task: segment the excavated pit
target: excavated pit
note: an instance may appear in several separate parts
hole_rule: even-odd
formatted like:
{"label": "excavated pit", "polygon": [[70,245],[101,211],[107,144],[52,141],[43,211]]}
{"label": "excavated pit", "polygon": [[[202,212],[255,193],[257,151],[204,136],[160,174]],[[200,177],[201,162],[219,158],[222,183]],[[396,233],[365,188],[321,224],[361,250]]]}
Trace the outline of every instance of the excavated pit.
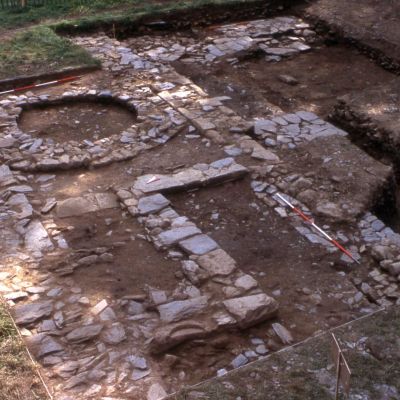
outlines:
{"label": "excavated pit", "polygon": [[30,134],[35,137],[60,143],[71,141],[76,141],[80,142],[84,140],[94,141],[118,134],[129,128],[137,121],[136,116],[136,112],[133,112],[120,105],[106,101],[82,101],[78,100],[57,104],[44,105],[25,109],[20,116],[19,121],[19,126],[22,131]]}
{"label": "excavated pit", "polygon": [[[71,141],[98,141],[111,136],[118,136],[112,145],[117,163],[105,161],[96,168],[71,170],[66,167],[51,174],[31,174],[27,180],[33,189],[18,187],[28,198],[53,247],[30,264],[39,271],[37,285],[50,285],[57,313],[36,326],[27,324],[34,334],[52,335],[68,349],[53,358],[39,356],[41,362],[71,393],[104,396],[144,399],[154,383],[160,381],[169,393],[218,375],[318,333],[365,315],[380,306],[396,303],[396,276],[373,279],[379,272],[368,243],[392,237],[386,225],[395,228],[393,172],[352,144],[345,133],[324,122],[338,96],[362,87],[367,82],[375,86],[394,77],[348,46],[327,46],[308,23],[293,17],[280,17],[271,21],[258,20],[194,31],[131,38],[122,43],[106,37],[77,39],[93,52],[99,52],[106,67],[115,73],[108,83],[113,90],[133,92],[141,119],[160,123],[141,127],[140,151],[133,149],[129,155],[119,154],[122,132],[137,122],[135,109],[128,110],[105,99],[105,104],[92,102],[45,105],[24,110],[18,123],[22,131],[44,139],[44,146]],[[186,224],[192,229],[199,229],[237,264],[235,270],[205,277],[191,275],[199,258],[180,242],[163,248],[159,237],[175,224]],[[257,325],[257,315],[245,315],[252,323],[231,323],[225,301],[260,294],[279,302],[279,313],[272,310],[270,318]],[[359,268],[276,200],[277,191],[293,197],[293,201],[362,260]],[[282,116],[280,121],[295,128],[294,132],[324,126],[329,135],[296,142],[275,142],[261,129],[272,125],[262,119]],[[161,306],[200,298],[208,304],[204,307],[170,319]],[[144,195],[162,195],[169,206],[150,217],[137,205]],[[70,344],[71,330],[96,323],[103,330],[79,344]],[[275,332],[274,323],[280,323],[289,330],[289,341]],[[85,357],[72,372],[58,366]],[[173,194],[162,182],[176,184],[177,175],[182,180]],[[19,231],[25,232],[24,213],[33,212],[28,207],[20,215]],[[26,205],[22,196],[10,197],[12,206]],[[86,363],[101,361],[86,375]],[[82,85],[96,86],[93,77],[83,81]],[[367,280],[379,294],[364,289]],[[173,127],[177,129],[169,138],[162,135]],[[160,193],[147,188],[160,183]],[[374,237],[370,222],[380,229]],[[231,167],[240,168],[226,178]],[[208,170],[215,179],[204,179]],[[28,279],[20,270],[17,279]],[[315,113],[288,114],[303,110]],[[46,157],[52,151],[44,148]],[[196,85],[176,71],[192,79]],[[143,191],[137,190],[138,180]]]}

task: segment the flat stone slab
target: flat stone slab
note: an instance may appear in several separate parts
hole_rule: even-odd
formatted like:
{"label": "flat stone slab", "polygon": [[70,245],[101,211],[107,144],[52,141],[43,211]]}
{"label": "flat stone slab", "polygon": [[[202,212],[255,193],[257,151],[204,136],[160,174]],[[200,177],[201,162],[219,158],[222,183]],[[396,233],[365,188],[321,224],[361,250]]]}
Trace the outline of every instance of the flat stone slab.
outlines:
{"label": "flat stone slab", "polygon": [[35,251],[40,251],[49,250],[54,247],[50,239],[46,230],[43,226],[39,221],[35,220],[30,223],[25,234],[25,246],[29,249]]}
{"label": "flat stone slab", "polygon": [[109,344],[114,345],[118,344],[126,339],[126,333],[124,328],[122,324],[120,323],[115,323],[109,328],[104,331],[102,335],[102,339],[103,339],[105,343]]}
{"label": "flat stone slab", "polygon": [[151,196],[141,198],[138,203],[138,210],[140,215],[145,215],[157,212],[168,206],[170,203],[170,201],[160,194],[156,194]]}
{"label": "flat stone slab", "polygon": [[236,268],[236,263],[234,259],[227,254],[223,249],[217,249],[212,251],[207,254],[200,256],[196,258],[196,262],[205,270],[206,270],[211,277],[218,275],[226,276],[231,274]]}
{"label": "flat stone slab", "polygon": [[235,163],[234,158],[229,158],[218,160],[210,164],[198,164],[190,168],[185,169],[172,175],[163,175],[159,174],[149,175],[145,175],[138,178],[133,185],[133,189],[142,191],[143,193],[148,194],[157,192],[164,193],[179,191],[231,180],[239,179],[248,173],[248,169],[239,164]]}
{"label": "flat stone slab", "polygon": [[53,308],[52,301],[46,301],[42,302],[39,302],[23,305],[18,306],[14,308],[14,316],[16,324],[22,326],[31,324],[45,317],[48,317],[52,312]]}
{"label": "flat stone slab", "polygon": [[157,308],[160,314],[161,320],[165,322],[177,322],[181,320],[189,317],[197,313],[207,307],[208,303],[208,300],[207,296],[203,296],[192,299],[181,301],[176,301],[158,306]]}
{"label": "flat stone slab", "polygon": [[37,334],[26,338],[25,340],[27,345],[29,349],[36,358],[40,358],[52,354],[57,353],[64,350],[63,346],[59,343],[52,337],[45,334]]}
{"label": "flat stone slab", "polygon": [[203,255],[207,253],[218,248],[218,244],[212,239],[208,236],[204,234],[201,234],[185,240],[179,242],[179,246],[186,252],[189,254],[198,255]]}
{"label": "flat stone slab", "polygon": [[201,233],[200,229],[195,226],[188,226],[182,227],[174,228],[170,230],[160,233],[157,238],[163,246],[170,246],[179,242],[184,239]]}
{"label": "flat stone slab", "polygon": [[67,199],[63,201],[59,201],[57,205],[57,213],[58,217],[63,218],[78,216],[88,213],[97,211],[98,207],[94,199],[88,199],[84,197],[73,198]]}
{"label": "flat stone slab", "polygon": [[99,335],[102,329],[103,329],[103,325],[101,324],[93,324],[91,325],[83,326],[75,329],[70,332],[66,335],[66,339],[70,342],[77,343],[81,343],[92,339]]}
{"label": "flat stone slab", "polygon": [[58,217],[63,218],[69,217],[78,216],[91,212],[93,212],[104,209],[116,208],[119,207],[116,195],[112,193],[103,192],[105,193],[98,193],[90,194],[80,197],[72,198],[57,202],[57,213]]}
{"label": "flat stone slab", "polygon": [[223,303],[229,313],[233,315],[237,321],[239,326],[244,329],[276,316],[278,309],[278,303],[272,298],[264,294],[254,295],[231,299],[224,301]]}

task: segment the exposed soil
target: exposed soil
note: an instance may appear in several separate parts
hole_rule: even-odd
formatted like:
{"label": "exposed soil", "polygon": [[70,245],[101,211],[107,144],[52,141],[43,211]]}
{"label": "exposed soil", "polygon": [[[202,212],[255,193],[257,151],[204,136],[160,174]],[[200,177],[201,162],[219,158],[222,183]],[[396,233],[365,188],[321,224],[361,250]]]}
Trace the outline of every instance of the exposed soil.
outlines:
{"label": "exposed soil", "polygon": [[[342,296],[335,298],[335,294],[343,294],[354,289],[347,279],[340,275],[328,265],[337,255],[330,256],[324,248],[311,244],[296,232],[289,222],[283,222],[281,218],[257,201],[250,188],[250,183],[246,180],[197,191],[189,195],[179,194],[169,196],[179,214],[188,216],[192,220],[206,233],[211,235],[238,263],[239,267],[246,273],[253,275],[268,294],[277,290],[281,293],[276,297],[280,304],[279,319],[289,326],[296,339],[301,340],[311,335],[318,330],[336,326],[352,319],[354,315],[341,300]],[[264,336],[266,332],[265,327],[252,329],[255,334]]]}
{"label": "exposed soil", "polygon": [[52,139],[57,142],[64,142],[73,140],[78,141],[88,140],[93,141],[120,133],[131,126],[136,120],[135,115],[122,107],[110,104],[105,105],[85,102],[79,102],[66,105],[56,105],[47,107],[39,110],[35,109],[25,110],[21,116],[19,123],[21,129],[42,138],[47,138]]}
{"label": "exposed soil", "polygon": [[[351,282],[355,275],[364,278],[368,275],[371,259],[355,270],[340,260],[339,252],[331,253],[323,246],[311,244],[293,228],[291,214],[285,219],[256,198],[251,186],[249,178],[189,192],[167,195],[174,209],[182,216],[186,216],[236,260],[239,268],[256,279],[263,291],[277,300],[280,305],[278,318],[242,332],[227,332],[187,343],[168,352],[179,357],[173,367],[165,356],[156,357],[158,371],[171,387],[193,384],[216,375],[219,368],[230,368],[230,363],[235,356],[250,349],[250,338],[262,338],[271,352],[284,347],[271,328],[271,322],[279,322],[289,329],[296,342],[350,321],[372,310],[371,305]],[[266,117],[281,112],[311,111],[326,119],[339,96],[367,87],[376,87],[393,79],[393,75],[379,67],[353,49],[343,46],[323,46],[277,63],[268,63],[262,58],[251,58],[234,65],[224,62],[210,67],[187,65],[181,62],[175,62],[177,70],[191,78],[212,96],[228,95],[233,99],[225,104],[247,119]],[[78,285],[94,304],[103,299],[120,300],[125,296],[146,294],[147,286],[173,292],[183,277],[179,261],[172,261],[145,239],[144,229],[135,218],[117,208],[70,218],[60,219],[51,213],[42,219],[53,218],[57,229],[62,232],[70,248],[60,252],[59,260],[45,257],[41,267],[51,269],[65,254],[104,247],[113,255],[112,262],[101,262],[76,269],[73,275],[65,280],[67,286]],[[35,194],[27,194],[38,213],[49,198],[54,197],[58,201],[91,193],[131,187],[137,177],[146,174],[170,174],[198,163],[207,163],[227,157],[221,146],[212,143],[207,139],[186,130],[165,144],[141,154],[132,160],[113,164],[100,169],[57,172],[46,181],[42,174],[30,175]],[[292,171],[314,179],[313,186],[336,204],[344,197],[349,203],[362,202],[360,213],[372,208],[380,169],[375,164],[372,171],[367,170],[373,160],[362,156],[347,140],[327,138],[302,145],[294,150],[279,150],[275,151]],[[80,103],[24,111],[20,120],[21,130],[56,142],[96,140],[120,133],[135,123],[135,114],[115,105]],[[83,79],[82,83],[95,87],[111,85],[111,74],[98,72]],[[243,153],[236,161],[255,170],[259,162]],[[298,82],[294,85],[283,82],[282,75],[288,75]],[[353,306],[356,292],[361,294],[361,302]],[[339,226],[349,233],[352,228],[347,224]],[[131,337],[121,347],[134,345]],[[60,87],[46,91],[61,91]]]}
{"label": "exposed soil", "polygon": [[306,13],[315,19],[321,21],[335,31],[339,31],[342,36],[358,41],[363,46],[367,46],[378,51],[383,57],[394,59],[398,66],[400,59],[400,48],[399,46],[400,34],[398,27],[398,20],[400,13],[400,4],[396,1],[389,1],[385,3],[385,7],[382,7],[382,2],[378,0],[363,0],[362,4],[356,0],[339,0],[333,2],[329,0],[318,0],[311,3],[306,9]]}
{"label": "exposed soil", "polygon": [[[146,174],[168,174],[177,171],[181,168],[188,167],[198,163],[209,163],[228,156],[217,145],[207,146],[208,141],[200,138],[195,138],[187,139],[184,134],[180,134],[165,144],[143,153],[132,160],[124,162],[112,164],[104,168],[89,170],[81,170],[58,172],[55,179],[51,181],[51,185],[45,184],[41,187],[37,186],[39,196],[45,203],[45,199],[54,195],[60,200],[75,196],[79,196],[91,190],[101,191],[105,191],[112,187],[129,187],[134,181],[136,177]],[[109,123],[113,125],[114,121],[110,119]],[[37,179],[41,174],[37,174]]]}
{"label": "exposed soil", "polygon": [[[285,112],[304,110],[313,112],[324,118],[328,116],[339,97],[349,92],[365,88],[378,86],[393,79],[393,75],[379,67],[355,50],[344,46],[328,46],[324,45],[301,55],[275,63],[266,62],[263,58],[256,58],[245,61],[235,66],[228,63],[220,64],[209,68],[188,66],[178,61],[175,66],[179,72],[188,76],[213,95],[226,95],[232,97],[232,101],[225,103],[245,118],[249,118],[270,116],[277,106]],[[283,75],[294,77],[298,84],[292,85],[282,82],[279,77]]]}
{"label": "exposed soil", "polygon": [[[179,264],[161,257],[152,244],[142,239],[137,239],[136,235],[143,234],[143,228],[131,217],[122,217],[120,210],[104,210],[100,213],[89,213],[78,218],[56,219],[57,226],[62,230],[71,227],[65,233],[65,237],[73,250],[90,249],[98,247],[111,247],[114,258],[113,263],[100,263],[93,266],[78,269],[74,277],[85,291],[92,295],[98,301],[105,297],[110,297],[120,298],[127,295],[144,294],[146,285],[163,290],[170,290],[175,288],[177,283],[174,273],[180,268]],[[154,274],[154,266],[157,266],[157,274]]]}

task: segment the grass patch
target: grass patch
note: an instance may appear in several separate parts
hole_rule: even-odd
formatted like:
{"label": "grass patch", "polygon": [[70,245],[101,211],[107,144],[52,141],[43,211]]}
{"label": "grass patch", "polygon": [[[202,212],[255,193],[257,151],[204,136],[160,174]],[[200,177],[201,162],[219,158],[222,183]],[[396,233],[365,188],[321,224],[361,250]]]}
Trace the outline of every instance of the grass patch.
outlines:
{"label": "grass patch", "polygon": [[[248,400],[300,400],[307,399],[330,400],[334,395],[328,390],[333,390],[335,381],[335,368],[326,369],[331,362],[331,337],[329,333],[312,339],[297,346],[271,355],[265,359],[235,371],[224,377],[205,382],[192,388],[187,388],[175,395],[169,396],[170,400],[187,400],[195,398],[201,400],[235,400],[239,397]],[[394,393],[400,393],[400,306],[393,306],[388,309],[338,328],[335,333],[342,345],[352,372],[351,384],[352,398],[357,394],[362,398],[381,399],[394,399],[398,395],[389,396],[389,388]],[[360,343],[362,338],[365,343],[365,350],[352,348],[354,343]]]}
{"label": "grass patch", "polygon": [[77,66],[94,66],[100,64],[87,51],[73,44],[69,41],[56,35],[52,30],[46,27],[35,27],[24,32],[18,33],[15,37],[0,44],[0,79],[30,74],[55,72],[64,67]]}
{"label": "grass patch", "polygon": [[47,399],[46,393],[27,354],[24,346],[20,339],[8,314],[5,309],[4,305],[0,301],[0,400],[30,400]]}
{"label": "grass patch", "polygon": [[96,21],[97,23],[114,21],[116,23],[129,19],[133,21],[138,18],[154,13],[175,11],[195,8],[208,5],[217,5],[248,4],[256,0],[150,0],[146,1],[140,0],[96,0],[92,1],[84,0],[71,0],[63,3],[46,5],[13,10],[0,10],[0,27],[6,29],[24,26],[28,24],[34,24],[52,20],[66,19],[70,21],[64,21],[65,25],[86,25]]}

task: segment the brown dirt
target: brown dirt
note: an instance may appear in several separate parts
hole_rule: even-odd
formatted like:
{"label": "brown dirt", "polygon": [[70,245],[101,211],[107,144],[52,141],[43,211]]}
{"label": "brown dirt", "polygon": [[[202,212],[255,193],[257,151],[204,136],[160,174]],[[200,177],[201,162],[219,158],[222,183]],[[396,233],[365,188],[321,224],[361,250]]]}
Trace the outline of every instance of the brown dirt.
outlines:
{"label": "brown dirt", "polygon": [[[244,180],[198,191],[191,194],[178,194],[169,196],[177,212],[190,218],[206,233],[210,234],[238,263],[239,267],[246,273],[253,275],[259,282],[263,290],[270,294],[276,290],[281,290],[281,296],[276,297],[280,304],[279,320],[290,328],[296,340],[301,340],[312,335],[316,331],[336,326],[352,319],[353,315],[348,306],[334,297],[334,293],[343,293],[353,289],[347,278],[340,275],[329,266],[330,261],[337,259],[337,255],[329,255],[323,247],[311,244],[298,234],[290,224],[288,220],[284,221],[272,211],[256,200],[250,188],[250,181]],[[321,304],[316,304],[311,297],[302,293],[303,287],[321,295]],[[265,326],[254,328],[253,332],[265,337],[266,331]],[[212,219],[212,213],[219,213],[218,221]]]}
{"label": "brown dirt", "polygon": [[[343,46],[322,46],[311,51],[277,63],[266,63],[263,58],[246,61],[235,67],[226,62],[209,68],[188,66],[179,62],[174,65],[178,71],[188,76],[213,95],[226,95],[232,97],[232,101],[225,103],[245,118],[261,117],[270,116],[274,108],[278,107],[286,112],[305,110],[313,112],[324,118],[331,112],[337,98],[347,93],[369,87],[380,85],[393,79],[393,75],[377,66],[367,58],[359,54],[356,50]],[[279,80],[279,75],[289,75],[295,78],[299,83],[293,87]]]}
{"label": "brown dirt", "polygon": [[[303,340],[316,332],[340,325],[360,315],[360,311],[349,307],[342,301],[354,295],[354,286],[350,283],[351,271],[342,264],[342,272],[331,267],[338,258],[338,254],[329,255],[323,247],[309,243],[290,225],[290,217],[285,221],[257,200],[251,190],[249,179],[188,193],[169,195],[177,212],[188,217],[219,243],[221,247],[234,257],[243,271],[255,277],[263,290],[277,299],[280,304],[279,321],[291,331],[296,341]],[[247,118],[270,115],[274,108],[279,107],[286,111],[309,110],[326,117],[338,96],[369,85],[374,86],[392,79],[392,75],[380,69],[353,50],[343,47],[322,47],[309,53],[275,64],[268,64],[261,60],[252,60],[242,63],[238,69],[225,64],[207,69],[191,68],[178,64],[178,69],[191,77],[212,95],[226,94],[234,98],[228,105]],[[56,219],[57,225],[62,229],[69,226],[74,228],[63,233],[73,250],[111,245],[115,259],[112,264],[100,264],[76,270],[73,278],[92,299],[119,298],[126,295],[143,293],[147,284],[167,291],[176,287],[179,264],[165,259],[151,244],[141,239],[132,237],[145,232],[133,218],[123,218],[120,209],[88,214],[80,218]],[[43,185],[36,198],[44,202],[47,197],[55,197],[59,200],[84,194],[90,191],[106,191],[112,186],[129,187],[136,177],[148,173],[170,173],[180,167],[187,167],[199,162],[210,162],[227,156],[216,144],[208,148],[203,138],[187,139],[183,133],[166,144],[143,154],[132,160],[95,170],[58,172],[51,186]],[[269,340],[274,337],[268,322],[243,333],[224,334],[206,341],[199,340],[179,347],[171,352],[180,356],[180,361],[173,371],[165,367],[167,383],[171,377],[177,378],[182,371],[186,372],[185,384],[193,384],[215,375],[217,369],[226,367],[235,355],[249,347],[249,338],[254,336]],[[94,109],[103,110],[105,106],[91,106],[87,109],[71,106],[45,111],[31,110],[22,117],[21,126],[43,131],[56,140],[66,140],[64,132],[74,126],[74,120],[80,120],[79,128],[74,131],[75,138],[93,140],[94,128],[99,124],[99,138],[119,132],[131,123],[132,115],[107,107],[107,112],[92,118]],[[309,160],[299,149],[294,157],[296,171],[303,172],[317,168],[319,161]],[[110,82],[110,76],[103,72],[84,77],[83,82],[92,86],[105,85]],[[278,80],[278,75],[290,74],[300,82],[297,86],[290,86]],[[248,166],[250,160],[244,155],[237,160]],[[368,266],[360,267],[359,274],[366,273]],[[269,348],[279,349],[283,345],[276,343]],[[44,121],[43,112],[48,112],[49,121]],[[65,90],[65,87],[50,89],[56,91]],[[232,86],[233,92],[227,90],[228,85]]]}
{"label": "brown dirt", "polygon": [[[88,170],[75,170],[55,173],[56,179],[51,181],[52,183],[51,187],[42,190],[37,186],[39,195],[35,198],[41,198],[44,202],[47,197],[55,196],[59,201],[70,197],[76,197],[88,192],[90,190],[105,191],[112,187],[129,187],[138,176],[151,173],[166,174],[177,171],[181,168],[189,167],[197,163],[209,163],[228,156],[218,146],[214,145],[210,147],[206,147],[205,143],[200,138],[196,139],[186,139],[184,134],[181,134],[165,144],[143,153],[137,157],[129,161],[119,163],[115,163],[103,168]],[[38,173],[36,177],[41,176]]]}
{"label": "brown dirt", "polygon": [[[104,210],[98,213],[90,213],[76,218],[56,219],[56,224],[61,230],[70,227],[74,229],[65,232],[65,237],[70,246],[74,251],[99,247],[111,248],[110,252],[114,255],[114,261],[110,263],[100,263],[89,267],[77,269],[74,275],[74,279],[79,282],[83,290],[100,301],[104,296],[118,299],[126,295],[143,294],[147,285],[164,290],[176,289],[177,281],[174,274],[180,269],[180,264],[163,258],[153,245],[145,240],[136,238],[138,234],[143,235],[144,231],[137,221],[131,217],[123,218],[119,209],[113,210]],[[157,269],[157,274],[153,274],[155,265]]]}
{"label": "brown dirt", "polygon": [[102,104],[85,102],[70,103],[72,104],[50,106],[42,109],[37,109],[25,110],[22,114],[19,123],[21,130],[42,138],[47,138],[52,139],[57,142],[64,142],[72,140],[79,141],[88,140],[93,141],[120,133],[131,126],[135,121],[135,115],[122,107],[110,104],[106,105]]}
{"label": "brown dirt", "polygon": [[396,1],[390,1],[384,2],[384,8],[381,0],[364,0],[361,2],[357,0],[337,0],[333,2],[329,0],[317,0],[312,2],[305,8],[305,12],[315,19],[322,21],[336,30],[339,30],[345,36],[359,41],[383,53],[388,57],[395,59],[398,63],[400,60],[400,33],[398,28],[400,15],[400,4]]}

